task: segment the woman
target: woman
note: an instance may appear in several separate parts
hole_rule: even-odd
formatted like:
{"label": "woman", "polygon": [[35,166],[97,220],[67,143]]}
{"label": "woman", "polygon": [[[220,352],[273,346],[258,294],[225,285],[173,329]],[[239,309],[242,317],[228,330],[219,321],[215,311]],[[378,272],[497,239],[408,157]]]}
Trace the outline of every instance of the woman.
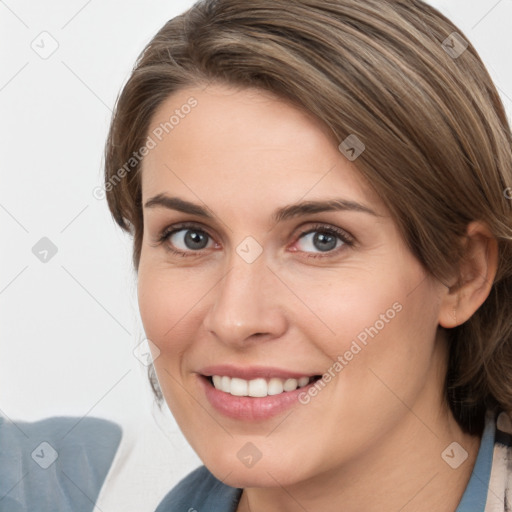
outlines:
{"label": "woman", "polygon": [[118,224],[133,235],[141,318],[151,343],[159,388],[182,430],[204,464],[169,493],[157,510],[239,511],[337,510],[470,511],[510,510],[510,452],[512,395],[511,204],[512,165],[511,134],[499,96],[474,48],[452,23],[420,0],[296,0],[206,0],[166,24],[144,50],[118,100],[106,148],[106,191],[110,209]]}

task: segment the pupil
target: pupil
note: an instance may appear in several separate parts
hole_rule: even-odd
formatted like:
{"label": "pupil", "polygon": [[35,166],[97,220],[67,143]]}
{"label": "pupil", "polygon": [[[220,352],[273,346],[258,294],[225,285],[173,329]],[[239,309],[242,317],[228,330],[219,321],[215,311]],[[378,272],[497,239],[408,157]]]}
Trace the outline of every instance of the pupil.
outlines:
{"label": "pupil", "polygon": [[336,245],[336,239],[333,235],[322,233],[320,233],[314,236],[314,243],[318,243],[318,249],[322,251],[326,251],[334,249]]}
{"label": "pupil", "polygon": [[200,249],[204,248],[206,244],[204,243],[201,246],[201,241],[205,242],[206,241],[206,237],[198,232],[194,231],[187,231],[185,238],[186,245],[190,247],[188,248],[196,249]]}

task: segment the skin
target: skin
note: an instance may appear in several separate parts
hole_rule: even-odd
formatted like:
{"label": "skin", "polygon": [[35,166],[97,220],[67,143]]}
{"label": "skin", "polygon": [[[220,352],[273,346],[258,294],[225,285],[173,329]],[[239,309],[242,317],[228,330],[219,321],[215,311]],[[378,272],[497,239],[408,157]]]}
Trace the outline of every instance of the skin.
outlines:
{"label": "skin", "polygon": [[[451,328],[468,319],[487,297],[496,268],[496,246],[482,224],[473,222],[468,233],[468,257],[461,286],[444,285],[429,276],[405,245],[386,207],[356,169],[339,151],[335,139],[319,121],[286,102],[258,90],[237,90],[220,84],[180,90],[161,104],[152,121],[148,134],[193,96],[199,104],[144,158],[142,174],[143,205],[159,194],[179,197],[209,209],[213,220],[159,206],[144,207],[144,233],[138,276],[139,307],[147,336],[159,350],[154,364],[166,400],[186,438],[212,473],[230,486],[245,488],[237,511],[265,512],[306,510],[339,511],[454,511],[468,482],[481,440],[463,433],[442,398],[446,361],[446,343],[439,325]],[[249,422],[225,417],[211,406],[199,384],[198,371],[206,365],[273,366],[310,375],[323,373],[346,351],[359,333],[372,325],[396,302],[403,308],[307,405],[297,404],[272,419]],[[309,214],[276,223],[271,218],[274,209],[302,201],[341,198],[369,207],[375,214],[356,211],[338,211]],[[315,233],[302,236],[316,225],[339,227],[353,236],[353,245],[337,242],[335,248],[325,252],[312,240]],[[196,223],[208,242],[202,250],[185,244],[186,229],[159,243],[158,237],[165,228],[187,221]],[[264,252],[252,263],[247,263],[235,250],[248,235],[256,239]],[[452,442],[459,442],[469,457],[455,470],[440,455]],[[248,469],[236,454],[249,441],[261,452],[261,459]],[[189,256],[171,254],[169,247],[186,252]]]}

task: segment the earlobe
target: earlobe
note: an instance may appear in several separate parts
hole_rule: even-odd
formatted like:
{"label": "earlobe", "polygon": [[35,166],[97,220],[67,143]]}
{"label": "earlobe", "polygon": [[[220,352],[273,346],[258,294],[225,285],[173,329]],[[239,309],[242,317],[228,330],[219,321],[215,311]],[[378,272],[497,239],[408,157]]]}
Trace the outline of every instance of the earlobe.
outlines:
{"label": "earlobe", "polygon": [[439,324],[446,328],[453,328],[466,322],[478,309],[488,297],[496,275],[498,263],[498,243],[485,223],[478,221],[468,224],[465,246],[465,253],[459,268],[459,275],[457,283],[447,288],[443,296],[439,316]]}
{"label": "earlobe", "polygon": [[459,308],[460,302],[460,296],[458,291],[452,291],[452,288],[448,288],[444,297],[439,314],[439,325],[445,328],[453,328],[462,323],[458,321],[459,316],[457,314]]}

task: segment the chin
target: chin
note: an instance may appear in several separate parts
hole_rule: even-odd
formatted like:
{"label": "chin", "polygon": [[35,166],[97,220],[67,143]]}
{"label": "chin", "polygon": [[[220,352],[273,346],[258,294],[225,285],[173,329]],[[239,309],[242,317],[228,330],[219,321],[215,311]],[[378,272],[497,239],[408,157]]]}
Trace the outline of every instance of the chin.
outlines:
{"label": "chin", "polygon": [[238,450],[230,450],[221,454],[210,453],[208,457],[204,458],[199,455],[204,464],[215,477],[231,487],[240,488],[263,487],[274,487],[292,485],[308,477],[297,472],[297,465],[291,461],[283,461],[282,455],[277,454],[270,458],[263,457],[250,465],[239,460],[237,453]]}
{"label": "chin", "polygon": [[292,481],[289,476],[293,474],[291,467],[285,470],[271,466],[267,467],[256,467],[248,468],[242,467],[224,466],[215,464],[214,466],[206,466],[215,477],[231,487],[240,488],[266,488],[283,486],[287,486],[296,483],[297,476],[295,473]]}

